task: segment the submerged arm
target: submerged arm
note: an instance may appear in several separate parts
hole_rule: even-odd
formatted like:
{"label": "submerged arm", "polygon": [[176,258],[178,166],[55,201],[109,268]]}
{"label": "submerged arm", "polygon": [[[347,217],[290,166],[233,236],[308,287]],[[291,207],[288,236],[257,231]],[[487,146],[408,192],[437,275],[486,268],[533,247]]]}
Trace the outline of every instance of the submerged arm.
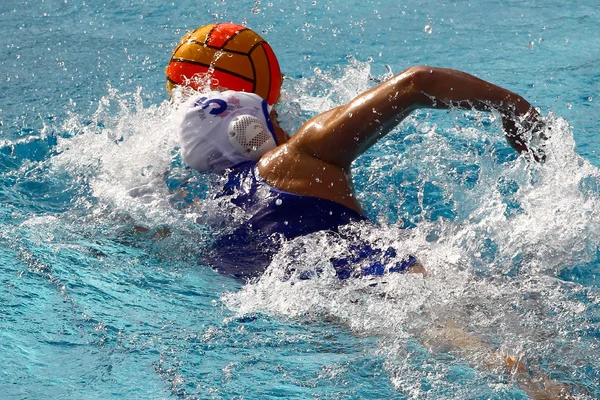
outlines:
{"label": "submerged arm", "polygon": [[538,120],[539,114],[524,98],[514,93],[468,74],[455,70],[421,66],[410,68],[357,97],[347,104],[333,109],[315,117],[302,126],[289,143],[312,156],[344,168],[349,167],[350,163],[389,132],[415,109],[424,108],[446,109],[453,107],[485,111],[498,110],[502,115],[507,138],[512,147],[519,151],[527,151],[525,140],[519,134],[518,127],[512,121],[524,118],[533,124]]}
{"label": "submerged arm", "polygon": [[513,378],[515,382],[531,399],[538,400],[563,399],[574,399],[573,391],[567,384],[554,380],[546,373],[529,367],[517,357],[495,350],[481,338],[467,332],[459,325],[451,321],[446,321],[445,325],[435,330],[422,332],[422,343],[431,350],[438,348],[446,349],[477,365],[482,365],[489,369],[506,373]]}

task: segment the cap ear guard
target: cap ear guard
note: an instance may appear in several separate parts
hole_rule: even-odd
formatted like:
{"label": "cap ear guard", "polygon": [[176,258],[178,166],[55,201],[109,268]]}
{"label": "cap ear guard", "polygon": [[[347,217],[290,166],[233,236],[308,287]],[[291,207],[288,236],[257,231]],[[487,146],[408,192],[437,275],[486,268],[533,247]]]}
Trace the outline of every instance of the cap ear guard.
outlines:
{"label": "cap ear guard", "polygon": [[263,155],[269,151],[277,147],[275,140],[268,128],[261,120],[254,116],[250,115],[239,115],[230,122],[228,128],[228,137],[231,144],[239,153],[251,160],[256,161]]}

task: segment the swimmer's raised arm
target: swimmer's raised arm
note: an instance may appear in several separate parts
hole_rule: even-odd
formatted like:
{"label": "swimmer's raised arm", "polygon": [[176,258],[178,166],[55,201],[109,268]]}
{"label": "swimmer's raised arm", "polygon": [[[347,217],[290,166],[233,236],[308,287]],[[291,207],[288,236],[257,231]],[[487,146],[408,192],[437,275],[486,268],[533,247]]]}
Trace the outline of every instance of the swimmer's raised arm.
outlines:
{"label": "swimmer's raised arm", "polygon": [[527,147],[521,137],[514,121],[523,118],[531,124],[538,120],[539,114],[524,98],[512,92],[463,72],[455,70],[422,66],[416,66],[408,69],[370,90],[360,95],[347,104],[328,111],[313,118],[303,125],[291,140],[290,144],[321,160],[346,168],[359,156],[389,132],[415,109],[424,108],[446,109],[452,107],[485,111],[497,110],[503,115],[503,124],[508,142],[518,151],[526,151]]}

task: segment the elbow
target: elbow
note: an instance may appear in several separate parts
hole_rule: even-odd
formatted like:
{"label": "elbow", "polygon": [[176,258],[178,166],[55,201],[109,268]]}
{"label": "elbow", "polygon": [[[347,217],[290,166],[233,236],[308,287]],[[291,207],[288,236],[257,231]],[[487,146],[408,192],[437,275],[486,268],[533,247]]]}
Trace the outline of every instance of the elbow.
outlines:
{"label": "elbow", "polygon": [[431,100],[426,93],[431,93],[431,88],[435,83],[437,68],[423,65],[414,66],[407,69],[397,76],[399,78],[403,81],[402,84],[406,89],[406,94],[410,96],[415,107],[426,107],[431,106]]}

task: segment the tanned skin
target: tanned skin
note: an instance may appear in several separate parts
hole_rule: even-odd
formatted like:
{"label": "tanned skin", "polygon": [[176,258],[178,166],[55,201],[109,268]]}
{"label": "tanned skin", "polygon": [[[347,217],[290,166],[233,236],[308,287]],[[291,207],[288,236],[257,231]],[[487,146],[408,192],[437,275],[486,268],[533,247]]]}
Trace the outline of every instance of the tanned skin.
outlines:
{"label": "tanned skin", "polygon": [[274,112],[272,118],[279,146],[261,157],[257,167],[261,175],[271,186],[293,193],[327,199],[341,204],[362,214],[362,208],[355,196],[350,169],[351,163],[395,127],[414,110],[424,108],[446,109],[450,107],[488,111],[496,110],[501,113],[506,137],[512,147],[521,152],[528,150],[517,128],[516,120],[532,126],[539,121],[539,114],[523,97],[461,71],[423,66],[416,66],[408,69],[372,89],[361,94],[347,104],[327,111],[309,120],[291,138],[279,127]]}

